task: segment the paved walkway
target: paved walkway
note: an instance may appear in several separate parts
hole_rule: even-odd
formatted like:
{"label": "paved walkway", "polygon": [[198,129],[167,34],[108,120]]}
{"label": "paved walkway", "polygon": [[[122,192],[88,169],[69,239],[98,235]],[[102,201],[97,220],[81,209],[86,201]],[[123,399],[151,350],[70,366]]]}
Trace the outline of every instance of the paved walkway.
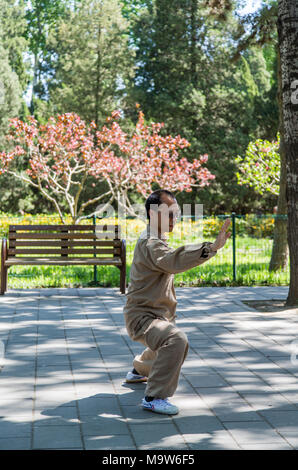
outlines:
{"label": "paved walkway", "polygon": [[0,374],[0,449],[248,449],[298,449],[298,356],[291,354],[294,343],[298,352],[298,309],[274,313],[259,313],[240,302],[246,299],[286,299],[288,287],[238,287],[234,288],[177,288],[178,314],[177,325],[187,334],[190,344],[189,354],[182,368],[179,385],[172,401],[181,408],[177,416],[158,415],[144,410],[139,406],[146,384],[125,384],[123,380],[132,363],[133,356],[144,348],[131,340],[126,333],[122,310],[126,298],[115,288],[9,290],[6,295],[0,297],[0,339],[6,347]]}

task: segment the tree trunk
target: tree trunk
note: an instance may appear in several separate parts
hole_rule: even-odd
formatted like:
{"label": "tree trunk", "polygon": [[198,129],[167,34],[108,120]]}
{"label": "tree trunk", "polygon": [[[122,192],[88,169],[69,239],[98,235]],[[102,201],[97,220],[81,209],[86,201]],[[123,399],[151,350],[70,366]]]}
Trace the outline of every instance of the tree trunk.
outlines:
{"label": "tree trunk", "polygon": [[94,118],[97,129],[98,128],[99,122],[99,113],[100,101],[101,79],[101,53],[102,55],[101,48],[101,26],[100,23],[98,27],[97,52],[96,77],[95,96],[95,116]]}
{"label": "tree trunk", "polygon": [[296,0],[280,0],[278,6],[278,19],[277,23],[279,40],[282,80],[282,106],[284,129],[284,147],[286,158],[286,177],[287,181],[286,194],[288,217],[288,240],[290,259],[290,283],[288,297],[286,302],[286,306],[298,306],[298,92],[297,94],[298,83],[298,4]]}
{"label": "tree trunk", "polygon": [[[198,85],[197,58],[198,54],[197,50],[198,46],[198,41],[197,36],[199,27],[198,24],[198,0],[191,0],[190,21],[190,29],[191,33],[190,40],[190,77],[192,86],[195,90]],[[191,194],[191,215],[195,215],[195,206],[197,198],[198,192],[197,188],[193,186]],[[196,136],[198,132],[198,121],[192,116],[192,122],[191,126],[193,135]]]}
{"label": "tree trunk", "polygon": [[280,55],[279,46],[277,51],[278,59],[278,92],[279,114],[279,122],[280,144],[279,148],[281,169],[280,172],[280,186],[278,199],[277,214],[275,221],[273,246],[271,258],[269,267],[269,271],[275,271],[282,268],[283,269],[287,267],[288,261],[287,223],[286,217],[277,217],[279,216],[283,216],[287,214],[286,187],[286,158],[284,146],[284,131],[282,107],[282,95],[281,78]]}
{"label": "tree trunk", "polygon": [[191,29],[190,54],[190,59],[191,63],[190,66],[191,82],[194,88],[197,86],[198,77],[197,70],[197,39],[198,23],[197,19],[198,11],[198,0],[193,0],[191,1],[190,24]]}
{"label": "tree trunk", "polygon": [[[39,51],[35,44],[34,61],[34,69],[33,78],[32,93],[30,107],[30,111],[31,115],[34,115],[35,109],[34,102],[37,86],[39,82],[38,78],[40,78],[40,68]],[[37,22],[39,37],[40,39],[42,36],[42,28],[40,16],[40,10],[41,6],[39,5],[37,9]]]}
{"label": "tree trunk", "polygon": [[35,53],[34,56],[34,61],[33,78],[32,91],[31,98],[30,107],[29,107],[31,115],[35,115],[34,114],[35,109],[34,104],[35,91],[37,84],[38,70],[39,64],[38,53]]}

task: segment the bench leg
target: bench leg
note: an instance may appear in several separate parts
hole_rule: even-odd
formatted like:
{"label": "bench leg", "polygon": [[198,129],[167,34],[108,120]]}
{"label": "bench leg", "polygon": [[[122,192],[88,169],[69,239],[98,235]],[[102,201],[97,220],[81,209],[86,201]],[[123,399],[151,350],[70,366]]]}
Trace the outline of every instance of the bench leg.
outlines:
{"label": "bench leg", "polygon": [[125,294],[126,286],[126,267],[125,265],[121,267],[120,272],[120,290],[122,294]]}
{"label": "bench leg", "polygon": [[5,291],[6,293],[7,287],[8,269],[8,267],[3,267],[2,265],[1,274],[1,280],[0,285],[1,283],[0,290],[0,295],[4,295]]}

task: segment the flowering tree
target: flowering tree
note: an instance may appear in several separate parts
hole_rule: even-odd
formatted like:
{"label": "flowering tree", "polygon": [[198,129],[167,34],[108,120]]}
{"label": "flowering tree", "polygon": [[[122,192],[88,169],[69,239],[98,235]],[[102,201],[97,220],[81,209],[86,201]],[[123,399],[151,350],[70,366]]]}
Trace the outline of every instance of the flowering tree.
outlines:
{"label": "flowering tree", "polygon": [[[77,223],[82,219],[94,214],[100,215],[98,211],[86,214],[87,209],[96,203],[103,203],[99,212],[104,212],[106,207],[114,201],[118,202],[129,215],[136,215],[128,195],[129,190],[135,190],[146,198],[152,191],[152,184],[157,183],[160,187],[174,191],[191,191],[193,186],[202,187],[209,184],[209,180],[216,178],[203,165],[208,159],[207,153],[190,163],[185,157],[179,158],[179,150],[187,147],[191,144],[179,135],[174,137],[170,135],[163,136],[159,133],[165,123],[153,123],[146,125],[144,121],[144,114],[139,110],[138,120],[131,137],[121,129],[119,122],[120,112],[115,110],[107,119],[107,123],[98,131],[93,120],[89,126],[76,114],[68,113],[50,118],[46,125],[40,125],[32,115],[28,119],[28,123],[15,118],[10,120],[10,132],[7,138],[15,145],[10,152],[0,152],[0,173],[9,173],[35,187],[40,191],[41,195],[51,201],[60,216],[62,223],[65,223],[60,204],[66,201],[72,218],[72,223]],[[106,181],[109,188],[106,192],[84,202],[80,202],[88,176],[94,177],[94,180]],[[22,171],[17,171],[18,163],[28,161]]]}
{"label": "flowering tree", "polygon": [[265,191],[270,191],[272,194],[279,195],[280,171],[280,156],[279,154],[280,138],[279,132],[277,135],[277,141],[271,142],[265,140],[259,139],[254,142],[250,142],[246,151],[244,159],[238,155],[235,160],[241,173],[237,172],[236,174],[240,185],[247,184],[255,189],[260,194],[264,194]]}

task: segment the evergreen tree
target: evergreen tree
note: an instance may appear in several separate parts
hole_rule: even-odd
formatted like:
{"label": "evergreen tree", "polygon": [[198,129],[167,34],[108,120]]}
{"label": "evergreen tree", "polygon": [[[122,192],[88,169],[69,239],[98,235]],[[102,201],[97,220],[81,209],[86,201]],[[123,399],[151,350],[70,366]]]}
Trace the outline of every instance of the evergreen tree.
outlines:
{"label": "evergreen tree", "polygon": [[26,29],[25,8],[23,0],[16,2],[12,0],[0,0],[0,33],[1,43],[8,55],[8,61],[11,68],[17,75],[20,86],[23,92],[26,88],[30,79],[29,74],[29,60],[24,58],[27,46],[27,42],[25,38]]}
{"label": "evergreen tree", "polygon": [[[8,131],[10,118],[18,117],[22,107],[22,98],[21,100],[22,91],[18,76],[16,72],[11,68],[9,60],[9,48],[4,48],[0,41],[0,128],[0,153],[9,149],[9,144],[4,137]],[[21,199],[27,199],[28,193],[24,193],[24,184],[16,182],[15,178],[5,175],[0,175],[0,211],[8,211],[10,212],[18,209],[22,203]]]}
{"label": "evergreen tree", "polygon": [[0,116],[0,151],[6,148],[7,144],[4,139],[4,135],[8,129],[9,118],[15,117],[17,116],[21,106],[21,89],[17,74],[11,68],[9,61],[8,51],[4,49],[3,45],[0,42],[0,107],[1,111]]}
{"label": "evergreen tree", "polygon": [[128,48],[127,22],[122,15],[119,0],[86,0],[78,5],[76,9],[70,12],[68,18],[64,18],[49,36],[48,41],[48,49],[50,54],[55,57],[53,64],[54,75],[48,84],[51,103],[56,113],[69,112],[75,112],[87,121],[93,120],[99,125],[103,123],[107,116],[113,109],[125,105],[123,101],[128,83],[132,78],[134,69],[133,60],[133,52]]}
{"label": "evergreen tree", "polygon": [[46,98],[47,92],[45,85],[45,80],[49,70],[48,64],[45,59],[47,38],[52,29],[54,28],[59,18],[65,16],[67,0],[24,0],[26,7],[26,18],[27,24],[25,36],[28,42],[29,52],[33,59],[33,69],[32,74],[30,112],[34,116],[37,99]]}

